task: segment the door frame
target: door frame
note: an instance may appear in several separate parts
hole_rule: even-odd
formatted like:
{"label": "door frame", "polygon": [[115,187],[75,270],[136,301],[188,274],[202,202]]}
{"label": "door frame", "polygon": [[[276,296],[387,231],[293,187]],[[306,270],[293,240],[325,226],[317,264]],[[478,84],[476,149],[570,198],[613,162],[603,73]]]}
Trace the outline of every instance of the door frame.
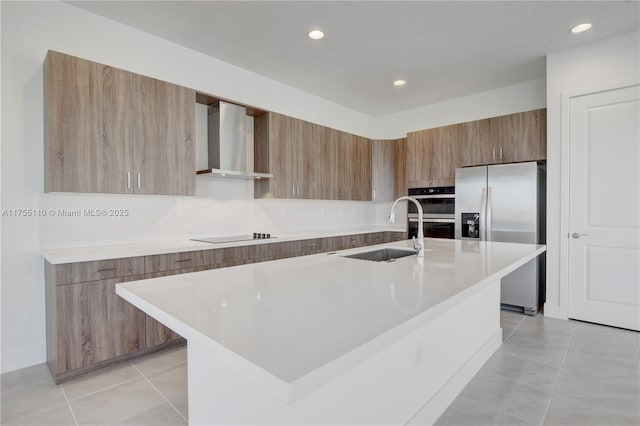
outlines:
{"label": "door frame", "polygon": [[568,320],[569,304],[569,284],[570,280],[569,267],[569,244],[570,222],[570,122],[571,115],[570,104],[572,99],[584,96],[639,86],[640,82],[613,87],[601,87],[596,89],[567,91],[562,93],[561,116],[561,141],[560,174],[561,183],[560,188],[560,238],[559,285],[557,297],[559,308],[562,313],[564,318]]}

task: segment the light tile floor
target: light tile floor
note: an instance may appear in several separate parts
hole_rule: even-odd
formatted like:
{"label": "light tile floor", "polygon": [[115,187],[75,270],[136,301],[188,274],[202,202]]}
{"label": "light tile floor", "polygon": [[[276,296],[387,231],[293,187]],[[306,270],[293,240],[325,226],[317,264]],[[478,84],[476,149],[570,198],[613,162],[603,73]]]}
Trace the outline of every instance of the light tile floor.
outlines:
{"label": "light tile floor", "polygon": [[[584,425],[613,426],[618,425],[640,425],[640,333],[572,321],[553,320],[539,315],[533,318],[502,310],[501,319],[505,342],[440,418],[436,425],[563,425],[567,426]],[[0,424],[5,425],[186,425],[188,416],[186,374],[187,370],[186,349],[180,348],[114,367],[58,386],[54,385],[44,364],[0,375],[1,387]],[[420,424],[419,413],[410,424]]]}

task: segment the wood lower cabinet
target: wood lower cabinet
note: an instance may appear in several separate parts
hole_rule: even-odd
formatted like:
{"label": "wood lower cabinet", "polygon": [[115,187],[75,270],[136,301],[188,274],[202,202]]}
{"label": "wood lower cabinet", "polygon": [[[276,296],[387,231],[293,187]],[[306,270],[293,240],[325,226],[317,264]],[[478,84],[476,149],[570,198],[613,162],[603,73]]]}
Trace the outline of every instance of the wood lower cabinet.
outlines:
{"label": "wood lower cabinet", "polygon": [[195,91],[112,67],[49,50],[44,63],[44,192],[69,192],[172,195],[193,195],[195,191]]}
{"label": "wood lower cabinet", "polygon": [[[124,281],[123,277],[106,280],[61,285],[48,289],[52,293],[48,302],[47,318],[54,316],[56,325],[54,342],[48,341],[48,349],[54,350],[54,354],[48,353],[49,366],[56,381],[75,375],[74,371],[89,371],[93,367],[145,348],[145,314],[116,295],[115,285]],[[55,344],[55,349],[49,346]]]}
{"label": "wood lower cabinet", "polygon": [[[147,256],[53,265],[45,261],[45,293],[47,348],[47,362],[55,382],[60,383],[88,372],[172,346],[183,344],[185,339],[125,301],[116,294],[115,285],[128,281],[157,278],[172,275],[196,272],[211,269],[347,249],[406,239],[406,233],[392,232],[369,233],[300,240],[273,242],[244,246]],[[175,265],[195,265],[187,269]]]}

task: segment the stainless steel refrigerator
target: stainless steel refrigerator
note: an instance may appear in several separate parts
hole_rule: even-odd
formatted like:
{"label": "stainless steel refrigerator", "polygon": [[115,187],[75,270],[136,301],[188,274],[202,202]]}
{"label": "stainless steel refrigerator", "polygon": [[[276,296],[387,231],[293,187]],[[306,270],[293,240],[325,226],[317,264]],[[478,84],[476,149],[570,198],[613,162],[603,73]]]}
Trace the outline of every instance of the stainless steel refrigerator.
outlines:
{"label": "stainless steel refrigerator", "polygon": [[[455,230],[455,239],[481,240],[503,242],[545,244],[546,197],[545,192],[546,167],[544,163],[529,162],[462,168],[456,169]],[[501,284],[501,301],[503,308],[518,310],[530,315],[535,315],[545,296],[545,268],[543,255],[531,261],[503,278]]]}

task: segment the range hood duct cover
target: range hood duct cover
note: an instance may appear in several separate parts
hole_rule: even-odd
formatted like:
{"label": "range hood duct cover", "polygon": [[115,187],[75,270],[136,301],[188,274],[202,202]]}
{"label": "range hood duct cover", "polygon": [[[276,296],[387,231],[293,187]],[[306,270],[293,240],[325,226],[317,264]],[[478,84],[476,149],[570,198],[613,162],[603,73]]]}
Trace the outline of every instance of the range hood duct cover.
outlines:
{"label": "range hood duct cover", "polygon": [[220,101],[209,106],[207,115],[208,131],[208,168],[207,172],[219,177],[251,179],[270,178],[272,174],[253,172],[253,142],[247,140],[246,121],[246,107]]}

